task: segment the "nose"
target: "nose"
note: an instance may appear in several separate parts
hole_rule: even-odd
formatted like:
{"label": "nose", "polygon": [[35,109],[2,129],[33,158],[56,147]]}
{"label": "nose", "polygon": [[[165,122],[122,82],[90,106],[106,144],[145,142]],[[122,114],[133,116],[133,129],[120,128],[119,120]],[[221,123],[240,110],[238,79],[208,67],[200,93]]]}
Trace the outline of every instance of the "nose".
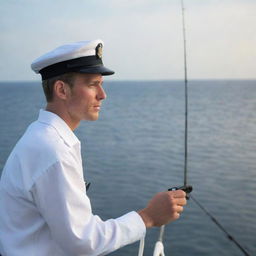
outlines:
{"label": "nose", "polygon": [[107,95],[106,95],[105,91],[102,86],[100,86],[98,87],[97,98],[98,100],[102,100],[106,99]]}

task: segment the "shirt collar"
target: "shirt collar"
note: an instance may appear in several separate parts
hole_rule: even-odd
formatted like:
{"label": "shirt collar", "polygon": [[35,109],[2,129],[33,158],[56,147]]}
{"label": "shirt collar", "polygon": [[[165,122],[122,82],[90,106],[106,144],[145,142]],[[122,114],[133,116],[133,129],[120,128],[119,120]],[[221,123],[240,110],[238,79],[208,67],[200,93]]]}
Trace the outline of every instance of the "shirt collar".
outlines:
{"label": "shirt collar", "polygon": [[78,143],[80,144],[80,142],[76,136],[64,120],[60,117],[54,113],[41,109],[40,110],[38,120],[39,122],[48,124],[49,125],[55,128],[58,133],[62,138],[69,146],[73,146]]}

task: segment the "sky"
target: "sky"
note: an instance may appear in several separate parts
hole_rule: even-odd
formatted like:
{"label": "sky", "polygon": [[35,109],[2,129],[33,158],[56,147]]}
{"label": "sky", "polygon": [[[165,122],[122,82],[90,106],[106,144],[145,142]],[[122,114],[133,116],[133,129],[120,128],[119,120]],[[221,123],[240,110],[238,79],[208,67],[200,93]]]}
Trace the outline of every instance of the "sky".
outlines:
{"label": "sky", "polygon": [[[0,58],[0,81],[30,81],[40,80],[40,76],[33,73],[30,67],[31,62],[41,55],[63,44],[90,39],[102,39],[104,43],[103,60],[105,65],[117,73],[110,80],[153,80],[182,79],[184,74],[182,21],[180,0],[72,0],[10,0],[6,1],[0,0]],[[256,79],[256,0],[184,0],[186,30],[188,79]]]}

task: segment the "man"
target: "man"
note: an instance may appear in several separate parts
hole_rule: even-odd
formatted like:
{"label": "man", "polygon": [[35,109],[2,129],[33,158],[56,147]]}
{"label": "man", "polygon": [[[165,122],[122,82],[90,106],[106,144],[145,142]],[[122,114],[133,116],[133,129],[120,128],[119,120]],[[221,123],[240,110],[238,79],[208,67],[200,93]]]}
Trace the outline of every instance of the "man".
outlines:
{"label": "man", "polygon": [[0,251],[3,256],[23,256],[104,255],[132,242],[139,240],[145,235],[146,228],[163,225],[178,218],[186,202],[185,193],[181,190],[158,193],[151,199],[146,207],[137,212],[133,211],[118,218],[104,221],[92,213],[90,201],[86,194],[86,189],[84,181],[80,148],[80,142],[73,132],[78,127],[81,120],[98,120],[102,101],[107,97],[103,88],[103,76],[115,74],[104,66],[102,60],[102,53],[103,41],[97,40],[79,42],[62,46],[36,59],[31,66],[34,71],[41,74],[43,82],[43,87],[47,102],[45,110],[40,110],[39,119],[29,126],[25,133],[14,148],[7,161],[2,174],[0,185]]}

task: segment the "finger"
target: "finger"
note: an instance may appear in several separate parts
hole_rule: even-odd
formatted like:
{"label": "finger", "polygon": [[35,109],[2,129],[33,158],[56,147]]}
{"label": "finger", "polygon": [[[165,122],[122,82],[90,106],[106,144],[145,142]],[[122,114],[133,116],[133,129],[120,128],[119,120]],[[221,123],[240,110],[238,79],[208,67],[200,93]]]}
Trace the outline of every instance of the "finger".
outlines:
{"label": "finger", "polygon": [[186,205],[187,203],[187,202],[186,198],[180,198],[176,199],[176,201],[177,205],[182,206]]}
{"label": "finger", "polygon": [[174,191],[170,191],[172,194],[173,192],[174,198],[185,198],[186,197],[186,193],[182,190],[178,190]]}
{"label": "finger", "polygon": [[174,219],[176,220],[180,218],[180,213],[177,213],[177,211],[174,215]]}
{"label": "finger", "polygon": [[177,206],[177,209],[176,210],[178,214],[181,214],[183,212],[184,208],[181,206]]}

